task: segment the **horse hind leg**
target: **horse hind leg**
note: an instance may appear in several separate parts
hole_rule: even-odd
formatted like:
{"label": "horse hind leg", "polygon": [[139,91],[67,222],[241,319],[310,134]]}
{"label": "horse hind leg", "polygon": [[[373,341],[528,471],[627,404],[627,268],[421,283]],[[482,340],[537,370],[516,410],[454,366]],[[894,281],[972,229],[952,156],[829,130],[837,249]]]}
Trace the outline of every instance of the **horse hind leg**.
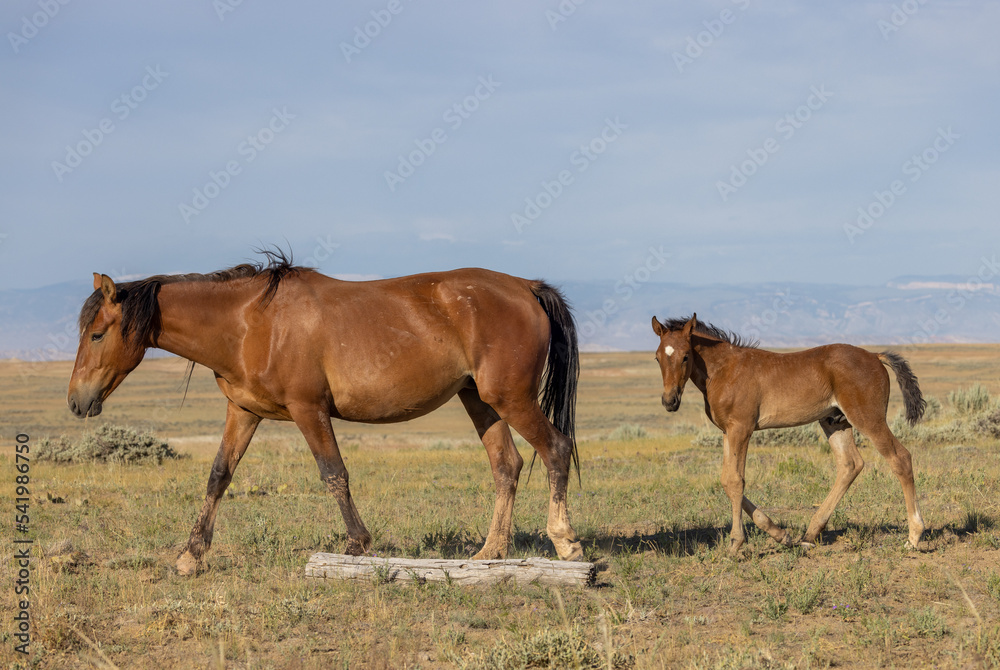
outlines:
{"label": "horse hind leg", "polygon": [[879,417],[879,421],[873,421],[865,425],[855,424],[864,435],[869,439],[884,458],[892,471],[897,477],[903,490],[909,525],[908,543],[911,548],[916,549],[925,529],[916,498],[911,455],[890,430],[883,417]]}
{"label": "horse hind leg", "polygon": [[829,493],[812,518],[803,539],[803,544],[813,544],[825,528],[835,509],[851,485],[864,468],[864,461],[855,443],[852,426],[841,413],[821,420],[820,424],[828,440],[835,459],[837,471],[834,483]]}
{"label": "horse hind leg", "polygon": [[317,463],[321,478],[338,503],[346,528],[348,540],[345,552],[349,555],[362,555],[371,548],[372,538],[361,519],[350,492],[348,472],[340,453],[328,414],[316,407],[309,407],[304,409],[290,410],[293,419],[305,438]]}
{"label": "horse hind leg", "polygon": [[533,446],[547,469],[550,494],[546,531],[559,557],[564,560],[580,560],[583,556],[582,547],[569,520],[567,502],[569,473],[573,450],[573,441],[555,428],[542,411],[532,395],[530,400],[513,407],[507,404],[496,408],[502,418]]}
{"label": "horse hind leg", "polygon": [[460,399],[473,422],[487,452],[494,479],[496,494],[494,513],[486,539],[480,551],[473,556],[473,560],[502,559],[507,556],[512,534],[512,516],[518,481],[523,461],[515,446],[508,426],[490,406],[481,400],[476,389],[470,388],[459,392]]}
{"label": "horse hind leg", "polygon": [[184,551],[178,558],[176,565],[179,575],[192,575],[198,571],[203,557],[210,547],[213,539],[215,520],[221,498],[231,481],[236,468],[246,450],[261,419],[229,402],[224,431],[219,450],[212,467],[207,487],[205,502],[193,528]]}

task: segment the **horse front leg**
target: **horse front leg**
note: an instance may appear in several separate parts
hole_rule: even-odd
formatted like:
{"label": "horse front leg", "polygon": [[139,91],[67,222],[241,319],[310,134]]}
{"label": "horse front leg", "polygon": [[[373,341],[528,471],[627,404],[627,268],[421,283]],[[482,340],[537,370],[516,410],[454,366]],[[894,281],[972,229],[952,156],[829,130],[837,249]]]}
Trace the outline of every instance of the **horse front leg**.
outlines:
{"label": "horse front leg", "polygon": [[745,482],[744,478],[746,454],[752,429],[729,427],[724,433],[724,450],[721,477],[721,482],[724,490],[730,500],[732,508],[732,520],[730,554],[736,555],[745,541],[745,534],[742,523]]}
{"label": "horse front leg", "polygon": [[302,433],[317,463],[322,480],[338,502],[346,528],[348,540],[345,552],[349,555],[362,555],[371,548],[372,538],[361,519],[350,492],[348,473],[337,444],[330,420],[329,412],[317,406],[309,406],[302,408],[289,408],[292,418]]}
{"label": "horse front leg", "polygon": [[193,575],[200,569],[202,558],[211,545],[214,532],[214,524],[220,500],[231,481],[235,470],[246,450],[262,418],[228,402],[226,422],[220,447],[212,467],[207,487],[205,502],[193,528],[185,549],[177,560],[176,567],[180,575]]}

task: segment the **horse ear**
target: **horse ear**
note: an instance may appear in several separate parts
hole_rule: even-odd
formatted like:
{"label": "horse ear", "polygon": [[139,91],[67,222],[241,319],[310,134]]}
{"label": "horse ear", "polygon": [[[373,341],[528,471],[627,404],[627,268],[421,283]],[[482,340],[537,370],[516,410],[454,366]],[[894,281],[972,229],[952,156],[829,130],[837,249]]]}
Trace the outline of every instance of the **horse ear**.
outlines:
{"label": "horse ear", "polygon": [[697,325],[697,317],[696,313],[693,313],[692,316],[683,328],[683,334],[686,336],[690,336],[694,331]]}
{"label": "horse ear", "polygon": [[114,282],[109,276],[102,274],[94,273],[94,286],[95,290],[101,290],[105,298],[106,302],[113,304],[117,302],[117,290]]}
{"label": "horse ear", "polygon": [[651,325],[653,330],[656,335],[661,337],[667,331],[664,325],[660,323],[654,315],[652,319]]}

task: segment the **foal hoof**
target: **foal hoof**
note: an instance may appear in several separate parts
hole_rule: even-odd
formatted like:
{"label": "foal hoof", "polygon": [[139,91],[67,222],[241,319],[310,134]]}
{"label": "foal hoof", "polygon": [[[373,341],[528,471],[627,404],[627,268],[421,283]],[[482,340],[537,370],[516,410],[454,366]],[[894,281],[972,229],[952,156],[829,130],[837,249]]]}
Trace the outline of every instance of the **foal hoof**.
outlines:
{"label": "foal hoof", "polygon": [[812,542],[805,541],[801,541],[796,545],[805,550],[809,550],[815,548],[816,545]]}
{"label": "foal hoof", "polygon": [[190,551],[186,551],[177,559],[176,567],[178,574],[182,576],[193,576],[200,570],[201,566],[200,560],[194,557]]}

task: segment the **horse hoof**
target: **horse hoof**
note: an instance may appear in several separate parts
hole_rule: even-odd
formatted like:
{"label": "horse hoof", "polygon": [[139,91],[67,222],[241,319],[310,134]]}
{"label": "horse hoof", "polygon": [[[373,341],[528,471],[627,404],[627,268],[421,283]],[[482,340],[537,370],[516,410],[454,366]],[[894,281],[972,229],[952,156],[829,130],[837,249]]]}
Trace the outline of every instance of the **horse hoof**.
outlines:
{"label": "horse hoof", "polygon": [[804,541],[800,541],[797,545],[805,550],[809,550],[815,548],[815,544],[812,542]]}
{"label": "horse hoof", "polygon": [[178,574],[182,576],[193,576],[200,570],[200,561],[193,556],[190,551],[186,551],[177,559],[176,567]]}
{"label": "horse hoof", "polygon": [[352,556],[361,556],[366,554],[371,545],[370,540],[368,543],[364,543],[351,539],[349,539],[344,554]]}
{"label": "horse hoof", "polygon": [[501,560],[506,558],[506,555],[494,550],[484,547],[470,559],[475,561],[482,560]]}
{"label": "horse hoof", "polygon": [[580,561],[584,558],[584,553],[580,542],[565,542],[561,548],[558,544],[556,547],[557,553],[562,560],[567,561]]}

